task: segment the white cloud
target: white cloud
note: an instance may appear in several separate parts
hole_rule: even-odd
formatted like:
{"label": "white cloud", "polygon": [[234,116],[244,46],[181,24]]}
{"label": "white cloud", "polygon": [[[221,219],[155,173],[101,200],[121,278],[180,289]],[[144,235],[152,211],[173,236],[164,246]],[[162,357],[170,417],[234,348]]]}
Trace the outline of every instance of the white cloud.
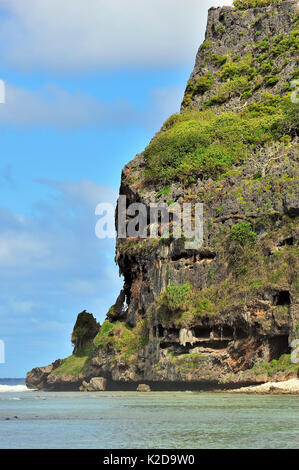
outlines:
{"label": "white cloud", "polygon": [[[78,182],[59,182],[40,179],[40,183],[56,190],[52,197],[51,204],[38,204],[35,211],[35,216],[31,217],[18,216],[5,209],[0,210],[0,269],[18,270],[23,269],[27,274],[39,270],[46,272],[50,270],[68,272],[73,280],[73,274],[79,275],[78,282],[83,283],[81,273],[88,274],[88,268],[83,268],[82,263],[86,264],[101,255],[100,251],[106,248],[105,242],[96,238],[94,229],[97,220],[95,216],[95,208],[98,203],[105,202],[116,204],[117,196],[117,191],[108,186],[99,184],[87,179],[83,179]],[[110,272],[106,275],[110,277]],[[115,242],[111,240],[111,244]]]}
{"label": "white cloud", "polygon": [[[48,126],[60,129],[74,129],[93,126],[116,126],[123,127],[135,125],[152,128],[161,125],[161,121],[173,113],[179,110],[181,100],[183,96],[183,87],[172,86],[148,90],[150,105],[145,108],[139,108],[123,100],[117,100],[111,103],[106,103],[95,97],[84,93],[70,92],[58,86],[50,85],[35,90],[31,90],[6,83],[6,104],[0,106],[0,126],[30,127],[39,126]],[[0,181],[13,184],[11,168],[7,167],[0,172]]]}
{"label": "white cloud", "polygon": [[7,83],[6,86],[6,103],[0,107],[0,124],[16,125],[20,126],[47,125],[63,128],[67,127],[71,128],[85,126],[92,124],[102,123],[109,115],[109,111],[108,106],[91,96],[77,93],[71,93],[59,87],[52,85],[33,91]]}
{"label": "white cloud", "polygon": [[108,309],[115,301],[122,285],[117,268],[113,261],[115,240],[97,240],[94,229],[97,219],[94,212],[97,202],[115,202],[117,194],[114,189],[104,185],[100,185],[90,180],[83,180],[76,182],[61,182],[40,180],[55,191],[49,204],[39,204],[38,209],[33,208],[31,217],[20,216],[0,207],[0,330],[2,335],[14,333],[22,334],[30,331],[34,336],[41,329],[54,331],[60,322],[69,322],[68,328],[61,331],[61,337],[68,346],[69,342],[64,333],[70,332],[77,314],[84,309],[93,312],[101,322]]}
{"label": "white cloud", "polygon": [[39,179],[38,182],[53,188],[59,191],[59,198],[63,200],[67,204],[74,204],[87,207],[96,207],[97,203],[104,202],[116,203],[118,195],[118,192],[113,188],[109,186],[97,183],[88,179],[83,179],[77,182],[69,181],[60,182],[44,179]]}
{"label": "white cloud", "polygon": [[7,371],[2,373],[24,376],[25,370],[39,365],[44,365],[56,359],[58,355],[65,357],[71,353],[70,336],[77,314],[84,309],[93,313],[102,323],[110,306],[114,303],[123,283],[118,276],[118,270],[113,260],[114,254],[115,240],[100,240],[96,238],[94,229],[96,224],[95,207],[98,202],[114,202],[117,194],[114,189],[87,179],[76,182],[66,181],[61,182],[44,180],[39,182],[49,187],[50,193],[46,203],[42,201],[31,209],[30,216],[19,215],[6,208],[0,208],[0,334],[6,345],[7,357]]}
{"label": "white cloud", "polygon": [[43,264],[49,256],[50,253],[44,241],[38,239],[37,235],[32,235],[25,233],[8,233],[0,236],[0,268],[16,268],[25,267],[29,265],[32,267],[43,266]]}
{"label": "white cloud", "polygon": [[5,11],[0,24],[3,59],[10,64],[23,68],[42,67],[53,70],[70,71],[106,67],[113,68],[139,66],[153,66],[176,65],[191,59],[203,38],[206,21],[207,9],[212,6],[231,5],[231,0],[65,0],[0,0],[0,5]]}

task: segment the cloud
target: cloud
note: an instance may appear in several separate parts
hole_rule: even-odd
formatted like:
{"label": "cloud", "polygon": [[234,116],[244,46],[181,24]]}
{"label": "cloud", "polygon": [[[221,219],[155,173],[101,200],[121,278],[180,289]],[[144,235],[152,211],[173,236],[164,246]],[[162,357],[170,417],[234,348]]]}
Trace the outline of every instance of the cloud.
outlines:
{"label": "cloud", "polygon": [[176,65],[184,63],[193,58],[195,52],[203,38],[206,21],[207,9],[212,6],[230,5],[233,0],[79,0],[0,0],[2,11],[1,27],[2,61],[24,69],[31,69],[35,67],[65,72],[89,69]]}
{"label": "cloud", "polygon": [[37,237],[27,233],[9,233],[0,235],[0,265],[2,268],[18,268],[30,265],[31,267],[36,266],[34,267],[42,266],[47,258],[50,254],[45,243]]}
{"label": "cloud", "polygon": [[113,113],[108,107],[108,105],[91,96],[79,93],[71,93],[57,86],[49,85],[37,90],[31,90],[6,83],[6,103],[0,107],[0,124],[5,125],[27,126],[44,125],[53,126],[59,128],[75,128],[103,123]]}
{"label": "cloud", "polygon": [[[11,374],[13,370],[16,375],[24,376],[24,366],[29,369],[34,366],[50,363],[60,355],[64,357],[70,354],[71,350],[70,336],[77,314],[84,309],[92,312],[102,323],[109,308],[115,301],[122,285],[113,258],[115,239],[98,240],[95,235],[95,226],[97,219],[95,212],[96,205],[101,202],[116,203],[117,192],[109,186],[100,184],[88,179],[83,179],[77,182],[40,179],[39,183],[49,188],[50,194],[46,202],[42,201],[31,209],[31,217],[17,214],[6,208],[0,208],[0,338],[5,340],[7,351],[7,364],[1,368],[1,374]],[[38,350],[32,345],[40,344]]]}
{"label": "cloud", "polygon": [[108,202],[114,204],[116,201],[119,193],[113,188],[109,186],[97,183],[88,179],[83,179],[78,182],[68,181],[61,182],[40,178],[38,181],[39,183],[55,189],[58,191],[56,199],[61,201],[65,204],[71,205],[75,203],[78,208],[78,205],[85,207],[95,207],[100,202]]}
{"label": "cloud", "polygon": [[[117,100],[111,103],[105,102],[91,95],[75,92],[71,92],[55,85],[48,85],[35,90],[18,87],[8,83],[6,87],[6,103],[0,106],[0,126],[15,126],[24,128],[40,126],[47,126],[65,130],[70,130],[92,126],[97,127],[117,127],[140,126],[152,128],[161,124],[161,117],[164,119],[171,114],[179,110],[179,107],[185,87],[173,86],[149,90],[149,105],[145,107],[137,107],[124,100]],[[12,185],[13,181],[10,166],[0,170],[0,180]]]}
{"label": "cloud", "polygon": [[[77,298],[82,302],[97,303],[100,297],[104,303],[113,299],[106,293],[110,286],[110,292],[116,292],[120,285],[113,261],[108,254],[113,253],[115,240],[111,239],[98,240],[95,235],[95,226],[97,219],[95,215],[95,206],[101,202],[116,203],[117,192],[113,188],[98,184],[90,180],[82,180],[77,183],[39,180],[45,185],[55,190],[50,203],[40,203],[34,208],[32,217],[19,216],[4,208],[0,210],[0,280],[3,287],[1,296],[13,297],[14,304],[10,303],[10,311],[16,311],[12,306],[19,305],[21,310],[41,304],[42,299],[45,299],[44,308],[56,303],[61,296],[62,302]],[[106,312],[96,312],[102,315]]]}

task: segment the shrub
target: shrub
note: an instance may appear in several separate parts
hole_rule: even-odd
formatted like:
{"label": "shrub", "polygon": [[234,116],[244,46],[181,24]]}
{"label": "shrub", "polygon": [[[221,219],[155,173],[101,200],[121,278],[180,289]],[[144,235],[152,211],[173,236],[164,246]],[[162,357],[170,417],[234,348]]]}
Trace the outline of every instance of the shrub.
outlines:
{"label": "shrub", "polygon": [[224,81],[245,75],[251,80],[256,74],[256,69],[253,67],[251,67],[252,61],[252,55],[245,55],[242,59],[238,59],[235,61],[231,59],[227,60],[222,67],[222,71],[220,77],[222,81]]}
{"label": "shrub", "polygon": [[283,354],[280,358],[276,360],[272,360],[271,362],[262,362],[255,365],[251,370],[257,375],[264,374],[266,373],[269,377],[276,376],[284,376],[292,372],[295,374],[298,369],[298,365],[292,363],[291,358],[289,354]]}
{"label": "shrub", "polygon": [[196,83],[193,90],[193,95],[200,94],[202,94],[211,89],[213,85],[214,81],[214,80],[211,73],[207,73],[199,78]]}
{"label": "shrub", "polygon": [[230,238],[239,245],[244,245],[250,243],[255,243],[257,238],[257,237],[256,233],[252,230],[252,226],[250,222],[239,222],[233,226],[230,232]]}
{"label": "shrub", "polygon": [[207,107],[219,104],[222,104],[226,102],[231,98],[235,96],[241,96],[245,92],[250,90],[250,84],[247,76],[243,76],[241,77],[237,77],[221,85],[218,90],[206,104],[205,106]]}
{"label": "shrub", "polygon": [[225,55],[213,54],[211,59],[214,64],[218,66],[221,66],[226,63],[228,57]]}
{"label": "shrub", "polygon": [[[198,112],[185,112],[180,115],[176,114],[167,121],[163,128],[165,130],[154,138],[144,152],[146,167],[144,171],[144,178],[149,181],[157,181],[168,184],[174,180],[186,181],[191,177],[207,176],[216,177],[232,168],[232,166],[243,163],[249,153],[257,146],[263,146],[282,137],[286,134],[292,135],[296,132],[298,121],[298,105],[291,105],[288,98],[283,99],[269,93],[264,95],[260,102],[250,104],[247,109],[240,113],[226,112],[219,115],[215,111],[209,110]],[[233,81],[223,84],[225,86],[232,85]],[[235,80],[244,80],[245,77],[240,77]]]}
{"label": "shrub", "polygon": [[187,283],[178,286],[176,285],[169,285],[164,292],[161,298],[161,301],[166,304],[169,309],[174,311],[176,310],[180,310],[184,309],[186,303],[187,297],[190,292],[192,288],[191,284]]}
{"label": "shrub", "polygon": [[194,286],[189,283],[185,284],[177,285],[169,285],[161,294],[158,299],[156,306],[156,316],[162,321],[174,321],[174,323],[188,323],[189,320],[208,313],[213,315],[214,309],[213,301],[209,298],[214,296],[209,289],[203,291]]}
{"label": "shrub", "polygon": [[101,327],[99,332],[93,341],[95,348],[106,350],[110,348],[113,349],[118,358],[122,360],[126,363],[130,363],[136,359],[136,355],[138,348],[148,344],[148,332],[146,327],[146,323],[143,319],[139,321],[134,329],[131,328],[123,322],[111,323],[107,320],[106,320]]}
{"label": "shrub", "polygon": [[277,138],[282,137],[282,135],[298,136],[299,120],[299,103],[293,103],[290,101],[283,101],[281,104],[281,115],[279,119],[273,123],[273,131],[277,133]]}
{"label": "shrub", "polygon": [[275,75],[271,74],[265,76],[265,85],[268,87],[273,87],[279,81],[279,77]]}

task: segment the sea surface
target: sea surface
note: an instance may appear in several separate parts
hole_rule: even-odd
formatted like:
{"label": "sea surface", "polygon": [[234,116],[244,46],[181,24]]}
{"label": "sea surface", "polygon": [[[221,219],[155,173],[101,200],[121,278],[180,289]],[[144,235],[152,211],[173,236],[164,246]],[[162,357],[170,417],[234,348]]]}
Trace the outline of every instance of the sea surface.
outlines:
{"label": "sea surface", "polygon": [[28,448],[109,449],[162,448],[182,449],[186,448],[209,449],[271,449],[299,449],[299,396],[277,395],[242,395],[212,392],[153,392],[149,393],[125,392],[107,392],[89,393],[28,391],[22,379],[0,379],[0,448]]}

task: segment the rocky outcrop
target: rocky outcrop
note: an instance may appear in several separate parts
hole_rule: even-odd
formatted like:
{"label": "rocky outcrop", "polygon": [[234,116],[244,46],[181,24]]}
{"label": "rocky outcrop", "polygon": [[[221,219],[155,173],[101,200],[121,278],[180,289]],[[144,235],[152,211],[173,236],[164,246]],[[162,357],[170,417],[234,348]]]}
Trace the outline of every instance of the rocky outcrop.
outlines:
{"label": "rocky outcrop", "polygon": [[35,368],[28,372],[26,376],[26,386],[31,389],[36,389],[43,390],[47,388],[49,375],[57,368],[61,365],[61,360],[59,359],[48,366]]}
{"label": "rocky outcrop", "polygon": [[73,330],[71,339],[74,346],[74,353],[75,353],[83,348],[96,336],[100,328],[100,324],[96,320],[93,315],[89,313],[84,310],[83,312],[79,313],[75,324]]}
{"label": "rocky outcrop", "polygon": [[[126,197],[126,204],[141,203],[148,207],[153,203],[165,203],[170,209],[174,204],[199,203],[204,204],[204,231],[202,248],[187,249],[184,238],[162,237],[160,227],[156,238],[141,237],[117,238],[116,259],[124,282],[124,287],[97,334],[85,345],[86,351],[77,350],[69,363],[77,363],[71,384],[79,387],[94,377],[107,378],[107,389],[119,388],[136,390],[137,385],[144,381],[154,389],[234,388],[276,380],[285,380],[296,376],[298,367],[290,361],[291,341],[299,335],[298,246],[299,193],[298,188],[298,108],[291,100],[291,82],[298,76],[298,21],[296,1],[287,1],[275,6],[239,11],[229,7],[210,9],[205,41],[198,51],[194,70],[187,85],[180,115],[170,117],[145,151],[124,167],[121,178],[120,195]],[[27,383],[43,389],[62,387],[66,376],[62,367],[36,369],[28,374]],[[116,214],[117,229],[119,216],[125,215],[127,224],[133,221],[133,215],[127,215],[119,202]],[[152,220],[147,216],[148,234]]]}
{"label": "rocky outcrop", "polygon": [[85,381],[82,382],[82,384],[79,389],[81,391],[93,392],[96,391],[106,391],[107,381],[105,378],[101,377],[93,377],[90,381],[89,383]]}

